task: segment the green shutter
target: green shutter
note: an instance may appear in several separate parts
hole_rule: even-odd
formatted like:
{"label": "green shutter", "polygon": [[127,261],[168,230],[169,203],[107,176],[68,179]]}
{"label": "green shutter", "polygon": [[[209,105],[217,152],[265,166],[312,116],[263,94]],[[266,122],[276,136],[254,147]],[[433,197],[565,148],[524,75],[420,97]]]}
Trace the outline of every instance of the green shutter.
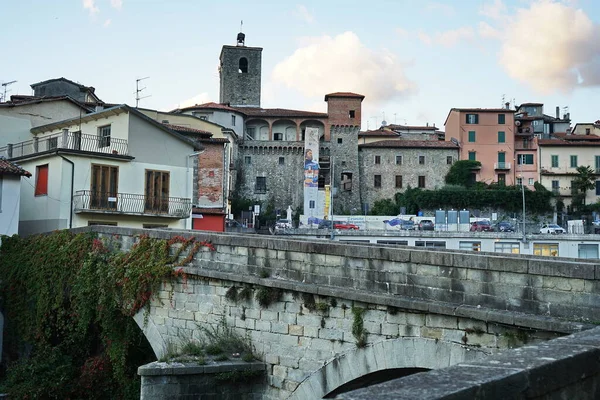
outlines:
{"label": "green shutter", "polygon": [[505,152],[498,152],[498,163],[505,163]]}
{"label": "green shutter", "polygon": [[476,132],[474,131],[469,131],[468,134],[468,141],[471,142],[475,142],[476,140]]}
{"label": "green shutter", "polygon": [[498,124],[505,124],[505,114],[498,114]]}
{"label": "green shutter", "polygon": [[551,164],[552,168],[558,168],[559,164],[559,162],[558,155],[552,155],[551,158]]}
{"label": "green shutter", "polygon": [[469,160],[474,161],[476,161],[476,152],[469,152],[468,155]]}
{"label": "green shutter", "polygon": [[503,131],[499,131],[498,134],[498,143],[505,143],[505,132]]}

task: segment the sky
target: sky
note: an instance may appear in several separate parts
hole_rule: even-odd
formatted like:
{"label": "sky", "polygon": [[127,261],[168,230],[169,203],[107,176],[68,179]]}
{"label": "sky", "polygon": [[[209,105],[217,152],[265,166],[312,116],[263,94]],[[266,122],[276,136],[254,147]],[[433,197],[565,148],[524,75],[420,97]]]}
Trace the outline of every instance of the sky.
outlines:
{"label": "sky", "polygon": [[556,106],[571,113],[572,124],[600,120],[600,1],[594,0],[381,0],[221,1],[185,0],[0,0],[0,37],[5,38],[0,51],[0,83],[18,81],[7,87],[8,94],[32,94],[30,84],[61,76],[94,88],[104,102],[135,105],[136,79],[149,78],[140,81],[141,94],[140,107],[164,110],[219,100],[218,58],[223,45],[235,45],[242,19],[247,46],[262,47],[262,107],[326,112],[325,94],[342,90],[365,94],[361,129],[377,129],[382,122],[415,125],[434,124],[441,128],[452,107],[499,107],[506,103],[544,102],[546,114],[554,115]]}

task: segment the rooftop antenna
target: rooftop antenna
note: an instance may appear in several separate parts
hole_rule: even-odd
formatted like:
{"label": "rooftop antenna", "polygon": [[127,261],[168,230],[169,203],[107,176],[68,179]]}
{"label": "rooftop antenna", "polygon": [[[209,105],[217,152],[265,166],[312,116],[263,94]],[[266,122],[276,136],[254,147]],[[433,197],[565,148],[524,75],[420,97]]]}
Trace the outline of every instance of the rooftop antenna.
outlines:
{"label": "rooftop antenna", "polygon": [[146,79],[150,78],[149,75],[148,77],[140,78],[136,79],[136,92],[135,90],[136,98],[136,108],[138,108],[139,102],[142,99],[146,98],[151,97],[151,95],[145,96],[140,96],[141,92],[146,89],[146,87],[140,88],[139,87],[139,82]]}
{"label": "rooftop antenna", "polygon": [[505,100],[505,94],[502,94],[502,98],[501,102],[502,100],[501,107],[499,108],[504,108],[506,103]]}
{"label": "rooftop antenna", "polygon": [[240,31],[237,36],[237,46],[245,46],[245,35],[242,30],[243,28],[243,20],[241,20],[240,27]]}
{"label": "rooftop antenna", "polygon": [[385,112],[382,112],[383,116],[383,118],[382,123],[381,121],[382,126],[387,126],[387,123],[385,117]]}
{"label": "rooftop antenna", "polygon": [[4,102],[6,101],[7,87],[8,86],[12,84],[18,82],[15,80],[7,82],[1,84],[2,87],[3,85],[3,96],[1,101]]}

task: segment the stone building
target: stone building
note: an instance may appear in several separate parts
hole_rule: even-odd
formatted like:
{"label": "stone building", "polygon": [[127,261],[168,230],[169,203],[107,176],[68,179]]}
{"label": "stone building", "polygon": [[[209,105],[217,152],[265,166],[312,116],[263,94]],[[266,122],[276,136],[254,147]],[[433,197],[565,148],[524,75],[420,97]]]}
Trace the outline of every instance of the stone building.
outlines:
{"label": "stone building", "polygon": [[459,152],[459,146],[451,142],[435,140],[397,140],[382,140],[358,145],[360,158],[360,180],[365,202],[370,205],[379,199],[394,198],[395,193],[405,191],[407,187],[427,189],[439,189],[445,184],[444,179],[454,161],[458,160]]}
{"label": "stone building", "polygon": [[90,87],[77,83],[63,77],[59,78],[55,78],[36,83],[30,85],[34,92],[34,97],[43,98],[41,97],[68,96],[73,99],[82,103],[95,104],[102,104],[102,102],[95,93],[95,88],[90,86]]}

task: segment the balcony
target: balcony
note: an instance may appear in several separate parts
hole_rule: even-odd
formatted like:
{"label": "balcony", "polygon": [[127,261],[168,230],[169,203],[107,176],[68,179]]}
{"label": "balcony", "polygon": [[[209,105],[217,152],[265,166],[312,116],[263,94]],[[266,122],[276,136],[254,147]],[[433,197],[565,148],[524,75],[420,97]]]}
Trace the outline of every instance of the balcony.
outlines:
{"label": "balcony", "polygon": [[119,193],[115,195],[103,192],[96,192],[88,190],[81,190],[75,192],[74,199],[74,213],[88,213],[111,214],[130,215],[153,216],[168,218],[182,219],[190,216],[192,206],[191,199],[187,198],[152,196],[147,196],[139,194]]}
{"label": "balcony", "polygon": [[497,170],[510,170],[511,168],[511,164],[506,162],[498,162],[494,164],[494,169]]}
{"label": "balcony", "polygon": [[115,138],[109,136],[103,137],[96,135],[83,134],[80,132],[65,132],[55,134],[18,143],[8,145],[0,148],[0,154],[9,159],[23,157],[31,155],[64,149],[74,150],[78,151],[109,154],[128,155],[128,144],[127,140]]}

